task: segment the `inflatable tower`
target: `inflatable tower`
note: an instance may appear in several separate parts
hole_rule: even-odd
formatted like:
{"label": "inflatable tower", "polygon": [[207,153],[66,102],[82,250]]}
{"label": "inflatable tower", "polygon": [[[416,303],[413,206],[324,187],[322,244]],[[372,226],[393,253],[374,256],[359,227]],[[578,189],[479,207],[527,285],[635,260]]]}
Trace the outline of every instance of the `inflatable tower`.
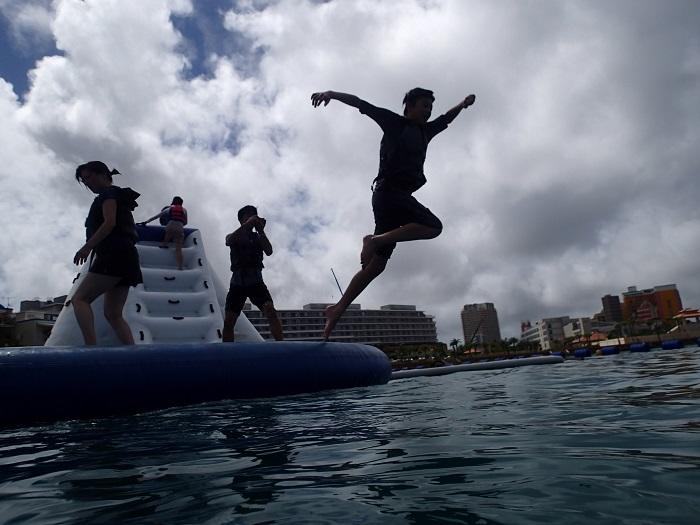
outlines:
{"label": "inflatable tower", "polygon": [[[131,290],[124,308],[124,317],[129,324],[136,344],[185,343],[205,343],[220,342],[223,328],[223,314],[227,290],[208,264],[200,231],[195,229],[186,228],[183,250],[184,270],[177,270],[173,244],[167,250],[159,246],[165,230],[163,226],[137,226],[139,241],[137,245],[144,282]],[[44,346],[73,346],[85,344],[69,300],[89,269],[89,260],[83,266],[73,281],[73,285],[68,296],[67,306],[63,308]],[[120,344],[102,313],[103,301],[102,296],[92,303],[98,346],[106,346]],[[240,342],[261,342],[262,338],[245,316],[240,315],[235,327],[235,341]]]}

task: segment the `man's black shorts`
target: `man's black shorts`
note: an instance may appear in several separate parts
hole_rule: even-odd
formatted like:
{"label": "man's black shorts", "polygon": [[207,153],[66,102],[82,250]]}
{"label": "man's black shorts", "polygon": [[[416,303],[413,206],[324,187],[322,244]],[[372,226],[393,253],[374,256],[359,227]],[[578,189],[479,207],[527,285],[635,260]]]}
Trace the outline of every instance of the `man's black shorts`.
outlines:
{"label": "man's black shorts", "polygon": [[[375,235],[387,232],[410,223],[416,223],[442,230],[443,225],[438,217],[411,195],[405,192],[381,189],[373,191],[372,204],[375,221]],[[389,259],[396,245],[396,243],[380,246],[376,253],[384,258]]]}
{"label": "man's black shorts", "polygon": [[226,298],[225,310],[239,312],[243,309],[246,299],[250,298],[250,300],[258,309],[262,310],[263,305],[268,302],[272,302],[272,298],[269,291],[264,282],[254,283],[256,284],[244,285],[231,285]]}

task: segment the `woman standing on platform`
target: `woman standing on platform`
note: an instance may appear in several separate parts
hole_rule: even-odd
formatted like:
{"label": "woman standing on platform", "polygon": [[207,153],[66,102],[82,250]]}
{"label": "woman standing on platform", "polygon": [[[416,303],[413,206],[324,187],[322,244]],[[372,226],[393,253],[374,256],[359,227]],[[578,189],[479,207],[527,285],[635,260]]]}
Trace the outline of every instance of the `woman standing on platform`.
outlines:
{"label": "woman standing on platform", "polygon": [[143,283],[137,249],[135,244],[138,239],[132,213],[137,205],[136,199],[141,195],[130,188],[122,188],[112,184],[112,176],[120,173],[116,170],[110,170],[102,161],[91,161],[77,167],[75,175],[76,179],[97,195],[92,203],[85,223],[86,231],[86,242],[75,254],[74,263],[80,265],[90,258],[91,262],[88,272],[71,299],[76,317],[86,345],[95,345],[97,341],[91,304],[97,297],[104,294],[104,314],[122,344],[134,344],[132,333],[122,314],[130,287]]}

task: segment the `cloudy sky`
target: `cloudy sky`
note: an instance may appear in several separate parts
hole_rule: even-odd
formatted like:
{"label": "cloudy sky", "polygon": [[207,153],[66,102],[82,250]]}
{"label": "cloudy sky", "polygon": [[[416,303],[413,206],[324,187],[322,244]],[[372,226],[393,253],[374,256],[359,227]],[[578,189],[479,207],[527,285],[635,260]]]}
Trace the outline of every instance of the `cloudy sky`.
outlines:
{"label": "cloudy sky", "polygon": [[425,170],[429,182],[415,195],[442,219],[446,228],[438,239],[399,245],[384,274],[357,300],[365,307],[407,302],[436,316],[440,340],[462,339],[459,312],[466,303],[493,302],[498,310],[503,336],[518,336],[520,320],[562,315],[591,315],[601,309],[600,297],[628,287],[677,283],[685,306],[700,306],[700,4],[695,0],[482,1],[448,0],[259,0],[0,0],[0,213],[4,227],[0,242],[0,304],[67,293],[75,270],[71,259],[84,240],[83,221],[93,196],[72,178],[76,164],[98,158],[125,174],[115,182],[141,192],[137,220],[151,216],[175,194],[183,196],[193,226],[201,228],[214,269],[226,280],[229,267],[223,237],[235,227],[235,211],[245,203],[255,203],[266,218],[275,253],[266,263],[266,280],[280,309],[339,299],[330,267],[344,287],[358,268],[361,237],[373,229],[369,186],[377,170],[380,128],[354,109],[336,102],[315,110],[309,101],[312,91],[341,90],[400,113],[403,92],[417,85],[435,90],[435,116],[474,92],[478,102],[431,143]]}

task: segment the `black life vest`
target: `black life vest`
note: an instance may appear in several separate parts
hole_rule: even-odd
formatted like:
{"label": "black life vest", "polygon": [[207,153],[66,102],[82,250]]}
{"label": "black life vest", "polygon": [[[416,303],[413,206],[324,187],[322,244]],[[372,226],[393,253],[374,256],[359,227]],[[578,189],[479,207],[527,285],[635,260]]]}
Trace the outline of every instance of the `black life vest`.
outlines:
{"label": "black life vest", "polygon": [[260,242],[259,235],[255,232],[251,231],[246,235],[240,236],[244,238],[232,240],[230,244],[230,251],[231,271],[251,269],[261,269],[264,267],[263,262],[263,251]]}

